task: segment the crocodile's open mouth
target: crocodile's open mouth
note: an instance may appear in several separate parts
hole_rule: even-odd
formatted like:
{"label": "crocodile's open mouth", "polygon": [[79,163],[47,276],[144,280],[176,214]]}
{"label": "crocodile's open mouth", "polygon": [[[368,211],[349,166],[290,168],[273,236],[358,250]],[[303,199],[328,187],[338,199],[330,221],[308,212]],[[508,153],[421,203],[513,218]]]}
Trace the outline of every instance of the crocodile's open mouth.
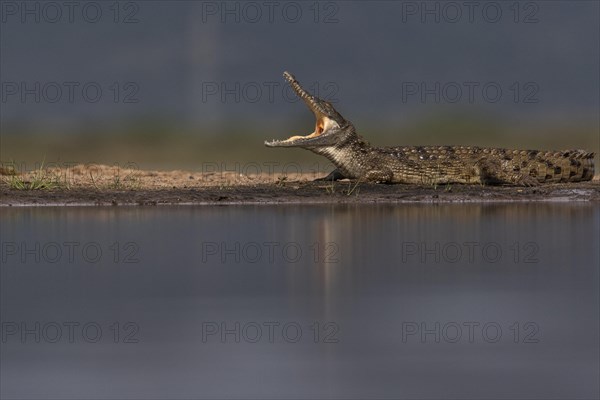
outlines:
{"label": "crocodile's open mouth", "polygon": [[323,105],[321,100],[313,96],[303,89],[294,76],[287,72],[284,72],[284,77],[295,92],[305,103],[315,116],[316,119],[315,130],[311,133],[305,136],[296,135],[284,140],[279,140],[265,141],[265,145],[269,147],[285,147],[305,145],[310,143],[317,142],[320,137],[327,134],[330,129],[339,126],[337,122],[327,116],[327,112]]}
{"label": "crocodile's open mouth", "polygon": [[322,116],[316,116],[317,119],[315,129],[313,132],[305,136],[297,135],[292,136],[287,139],[283,140],[278,140],[274,139],[271,141],[265,141],[265,145],[269,147],[286,146],[295,146],[308,143],[312,141],[322,135],[332,123],[336,124],[335,122],[326,117]]}

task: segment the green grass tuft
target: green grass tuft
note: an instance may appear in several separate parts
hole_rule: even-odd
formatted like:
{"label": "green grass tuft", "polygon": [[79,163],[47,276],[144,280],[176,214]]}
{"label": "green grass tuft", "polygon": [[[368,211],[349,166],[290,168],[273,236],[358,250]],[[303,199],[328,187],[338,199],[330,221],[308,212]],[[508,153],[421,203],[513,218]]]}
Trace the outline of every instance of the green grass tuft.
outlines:
{"label": "green grass tuft", "polygon": [[10,175],[6,181],[11,189],[18,190],[49,190],[61,188],[68,188],[68,185],[61,181],[60,177],[51,173],[44,169],[44,163],[43,161],[39,168],[34,172],[32,177],[26,180],[23,176],[16,173]]}

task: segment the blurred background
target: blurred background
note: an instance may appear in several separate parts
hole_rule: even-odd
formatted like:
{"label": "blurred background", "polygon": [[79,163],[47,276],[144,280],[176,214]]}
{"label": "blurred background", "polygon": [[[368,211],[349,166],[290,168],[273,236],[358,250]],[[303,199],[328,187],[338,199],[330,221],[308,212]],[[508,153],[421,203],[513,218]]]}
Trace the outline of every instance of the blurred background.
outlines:
{"label": "blurred background", "polygon": [[587,1],[405,2],[372,1],[296,2],[106,1],[65,3],[2,1],[0,33],[1,119],[0,161],[23,163],[134,163],[143,168],[179,168],[198,169],[207,162],[286,162],[311,163],[322,159],[304,150],[265,149],[263,140],[313,132],[314,117],[283,83],[282,72],[287,69],[318,96],[328,100],[374,145],[424,144],[452,144],[545,149],[580,148],[599,151],[599,3]]}

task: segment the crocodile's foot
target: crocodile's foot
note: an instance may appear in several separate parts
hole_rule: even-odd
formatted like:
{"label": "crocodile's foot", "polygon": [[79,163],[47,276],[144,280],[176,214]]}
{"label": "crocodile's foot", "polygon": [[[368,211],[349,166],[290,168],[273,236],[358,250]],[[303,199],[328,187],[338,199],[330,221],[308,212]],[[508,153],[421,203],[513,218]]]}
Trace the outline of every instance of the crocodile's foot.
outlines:
{"label": "crocodile's foot", "polygon": [[332,181],[338,181],[347,178],[338,170],[340,169],[335,169],[325,177],[314,179],[313,182],[318,182],[327,181],[331,182]]}
{"label": "crocodile's foot", "polygon": [[367,182],[380,183],[392,183],[393,175],[392,171],[386,168],[382,169],[376,169],[370,170],[366,173],[364,177]]}
{"label": "crocodile's foot", "polygon": [[510,182],[512,185],[530,187],[540,186],[541,184],[538,179],[530,175],[526,175],[522,174],[517,176]]}
{"label": "crocodile's foot", "polygon": [[505,185],[514,186],[531,187],[540,186],[541,184],[538,179],[532,176],[523,174],[515,174],[497,173],[495,174],[489,174],[485,176],[481,179],[481,183],[488,185]]}

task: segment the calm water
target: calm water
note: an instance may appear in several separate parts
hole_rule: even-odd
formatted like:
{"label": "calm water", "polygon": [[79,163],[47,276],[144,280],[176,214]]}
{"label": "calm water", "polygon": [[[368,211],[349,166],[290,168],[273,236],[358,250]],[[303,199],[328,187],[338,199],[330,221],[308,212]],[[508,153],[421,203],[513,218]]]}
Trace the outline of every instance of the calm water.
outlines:
{"label": "calm water", "polygon": [[597,398],[599,394],[599,277],[600,207],[587,205],[535,204],[529,205],[210,207],[152,208],[36,208],[0,210],[2,251],[1,282],[2,349],[0,358],[1,398],[566,398]]}

